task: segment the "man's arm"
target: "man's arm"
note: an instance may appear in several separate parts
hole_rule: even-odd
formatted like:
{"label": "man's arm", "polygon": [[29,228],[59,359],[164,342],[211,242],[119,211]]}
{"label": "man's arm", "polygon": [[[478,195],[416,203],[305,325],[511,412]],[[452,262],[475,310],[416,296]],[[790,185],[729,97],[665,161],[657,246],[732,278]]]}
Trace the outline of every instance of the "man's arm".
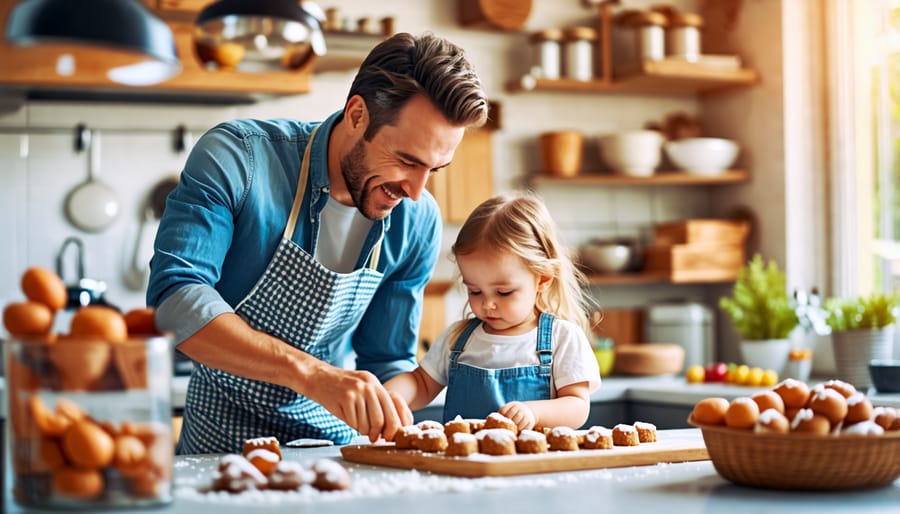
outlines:
{"label": "man's arm", "polygon": [[[343,370],[326,363],[270,335],[253,329],[235,313],[222,313],[181,343],[178,348],[188,356],[208,366],[251,379],[264,381],[289,388],[321,404],[324,408],[373,441],[381,437],[390,440],[397,429],[412,422],[412,415],[404,401],[389,393],[373,374],[363,371]],[[221,348],[229,348],[226,353]]]}

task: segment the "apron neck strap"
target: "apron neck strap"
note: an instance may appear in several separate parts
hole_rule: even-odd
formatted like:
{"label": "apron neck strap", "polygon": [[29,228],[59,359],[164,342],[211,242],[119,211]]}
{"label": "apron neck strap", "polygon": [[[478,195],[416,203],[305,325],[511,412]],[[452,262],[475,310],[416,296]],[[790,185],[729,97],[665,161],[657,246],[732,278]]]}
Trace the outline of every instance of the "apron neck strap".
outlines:
{"label": "apron neck strap", "polygon": [[285,228],[283,238],[290,239],[293,235],[296,225],[296,223],[305,193],[308,180],[310,164],[310,156],[313,142],[317,132],[321,125],[317,125],[313,130],[304,152],[298,179],[298,184],[294,200],[287,223]]}
{"label": "apron neck strap", "polygon": [[[313,130],[305,148],[298,179],[298,184],[294,199],[287,223],[283,235],[284,239],[291,239],[295,230],[297,221],[308,181],[310,164],[310,156],[313,142],[317,132],[321,125],[317,125]],[[372,251],[369,265],[369,269],[376,270],[380,258],[381,246],[384,234],[382,233]]]}

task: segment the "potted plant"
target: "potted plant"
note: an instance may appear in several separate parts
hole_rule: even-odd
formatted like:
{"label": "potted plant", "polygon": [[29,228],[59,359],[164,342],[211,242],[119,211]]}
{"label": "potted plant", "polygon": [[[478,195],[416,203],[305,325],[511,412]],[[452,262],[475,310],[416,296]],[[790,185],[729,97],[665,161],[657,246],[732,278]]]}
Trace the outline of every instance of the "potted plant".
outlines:
{"label": "potted plant", "polygon": [[733,290],[732,296],[720,298],[719,307],[726,314],[741,337],[740,348],[744,362],[748,366],[774,370],[780,374],[787,360],[791,347],[790,334],[800,323],[786,287],[786,275],[774,261],[765,262],[761,255],[757,254],[740,269]]}
{"label": "potted plant", "polygon": [[894,352],[894,333],[900,299],[896,293],[874,293],[847,299],[839,298],[829,298],[824,305],[827,316],[826,320],[832,332],[832,343],[835,359],[837,378],[852,383],[858,388],[868,388],[871,384],[868,366],[870,360],[879,359],[891,359]]}

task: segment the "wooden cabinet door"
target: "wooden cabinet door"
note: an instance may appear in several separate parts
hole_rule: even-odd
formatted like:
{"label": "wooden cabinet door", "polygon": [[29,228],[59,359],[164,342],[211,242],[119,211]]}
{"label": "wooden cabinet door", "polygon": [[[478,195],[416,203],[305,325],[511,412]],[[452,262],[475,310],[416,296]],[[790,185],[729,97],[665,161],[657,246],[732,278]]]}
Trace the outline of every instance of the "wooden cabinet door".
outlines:
{"label": "wooden cabinet door", "polygon": [[444,221],[450,223],[462,223],[474,208],[493,194],[492,143],[492,130],[483,128],[467,130],[463,139],[456,150],[452,164],[432,177],[429,181],[427,188],[435,197],[441,209]]}

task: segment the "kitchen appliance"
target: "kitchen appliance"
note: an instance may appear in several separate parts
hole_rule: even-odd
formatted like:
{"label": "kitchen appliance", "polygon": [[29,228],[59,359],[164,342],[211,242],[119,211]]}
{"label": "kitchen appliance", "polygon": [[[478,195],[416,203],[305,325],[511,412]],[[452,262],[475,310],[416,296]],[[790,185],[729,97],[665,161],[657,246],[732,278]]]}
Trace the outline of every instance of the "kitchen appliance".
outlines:
{"label": "kitchen appliance", "polygon": [[695,365],[705,366],[709,362],[713,360],[714,353],[712,343],[712,310],[703,304],[694,302],[667,302],[649,305],[647,309],[645,333],[648,341],[668,342],[677,344],[684,348],[685,354],[682,372],[688,367]]}

